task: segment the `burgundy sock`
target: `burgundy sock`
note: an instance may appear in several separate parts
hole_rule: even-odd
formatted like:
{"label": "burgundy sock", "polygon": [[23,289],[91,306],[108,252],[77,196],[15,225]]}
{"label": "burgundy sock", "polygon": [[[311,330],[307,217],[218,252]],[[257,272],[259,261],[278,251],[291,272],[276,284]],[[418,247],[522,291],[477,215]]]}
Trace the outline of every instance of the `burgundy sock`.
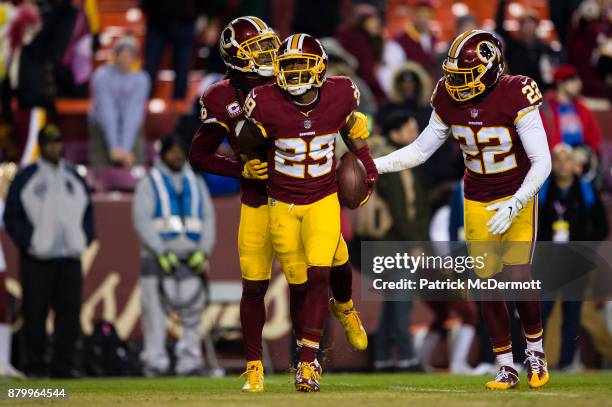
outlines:
{"label": "burgundy sock", "polygon": [[524,333],[527,340],[536,341],[540,340],[543,332],[543,328],[541,316],[540,301],[516,301],[515,304],[522,323]]}
{"label": "burgundy sock", "polygon": [[290,303],[289,307],[291,320],[293,328],[294,337],[300,341],[302,338],[302,314],[304,310],[304,302],[307,290],[307,283],[303,283],[301,284],[289,284],[289,299]]}
{"label": "burgundy sock", "polygon": [[247,361],[262,360],[262,331],[266,318],[266,313],[264,299],[269,283],[269,280],[254,281],[243,279],[242,282],[243,287],[242,296],[240,304],[240,317],[242,329],[245,354]]}
{"label": "burgundy sock", "polygon": [[324,325],[328,310],[327,305],[329,293],[329,277],[330,267],[308,267],[307,274],[308,278],[307,285],[307,290],[304,302],[305,306],[302,316],[302,346],[300,352],[300,361],[305,362],[311,362],[315,360],[321,337],[322,337]]}
{"label": "burgundy sock", "polygon": [[[527,340],[537,341],[541,339],[543,326],[542,323],[540,303],[536,292],[532,295],[528,295],[523,301],[514,301],[522,324],[524,333],[526,336]],[[504,266],[504,272],[511,276],[511,281],[528,281],[532,279],[530,263],[523,265],[508,265]]]}
{"label": "burgundy sock", "polygon": [[6,290],[5,279],[6,273],[0,273],[0,323],[11,324],[11,318],[8,299],[8,294]]}
{"label": "burgundy sock", "polygon": [[349,301],[352,296],[352,271],[350,263],[347,262],[339,266],[335,266],[331,268],[329,281],[333,297],[337,302],[344,303]]}
{"label": "burgundy sock", "polygon": [[498,354],[506,352],[511,348],[510,321],[507,305],[505,301],[484,301],[480,303],[482,316],[488,329],[494,353]]}

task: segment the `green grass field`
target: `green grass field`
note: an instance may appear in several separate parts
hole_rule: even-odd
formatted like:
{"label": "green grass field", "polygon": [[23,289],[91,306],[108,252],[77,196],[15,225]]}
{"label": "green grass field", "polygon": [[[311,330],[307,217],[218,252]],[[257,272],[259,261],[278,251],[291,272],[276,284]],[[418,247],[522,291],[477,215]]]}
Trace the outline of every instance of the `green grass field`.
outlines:
{"label": "green grass field", "polygon": [[[543,390],[531,390],[527,387],[523,373],[521,387],[512,391],[500,392],[483,390],[484,377],[453,376],[445,374],[332,374],[324,375],[321,394],[307,394],[294,392],[290,375],[275,375],[266,377],[266,392],[262,394],[243,394],[239,391],[242,381],[236,376],[219,379],[208,378],[118,379],[93,379],[70,381],[57,381],[51,380],[4,383],[0,384],[4,401],[0,402],[15,406],[54,404],[73,406],[201,406],[248,407],[254,406],[325,407],[329,406],[342,407],[374,406],[379,407],[434,406],[438,407],[507,405],[512,407],[524,405],[547,406],[576,405],[585,406],[612,406],[612,372],[603,373],[565,374],[553,373],[551,381]],[[69,399],[55,402],[35,401],[5,401],[7,387],[65,387],[69,393]]]}

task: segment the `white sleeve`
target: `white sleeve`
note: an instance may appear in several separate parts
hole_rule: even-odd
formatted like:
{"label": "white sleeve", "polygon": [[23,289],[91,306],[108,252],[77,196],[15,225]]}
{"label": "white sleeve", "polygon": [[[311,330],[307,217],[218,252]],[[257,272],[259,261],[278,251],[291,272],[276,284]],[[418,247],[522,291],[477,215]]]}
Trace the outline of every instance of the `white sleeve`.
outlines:
{"label": "white sleeve", "polygon": [[423,163],[445,142],[449,135],[449,128],[439,117],[434,111],[427,126],[413,143],[395,151],[387,155],[374,160],[377,169],[380,174],[392,172],[396,172],[415,167]]}
{"label": "white sleeve", "polygon": [[524,206],[538,191],[551,172],[551,158],[546,135],[538,109],[534,109],[523,116],[516,124],[517,131],[524,149],[531,163],[531,167],[526,176],[521,186],[514,195]]}

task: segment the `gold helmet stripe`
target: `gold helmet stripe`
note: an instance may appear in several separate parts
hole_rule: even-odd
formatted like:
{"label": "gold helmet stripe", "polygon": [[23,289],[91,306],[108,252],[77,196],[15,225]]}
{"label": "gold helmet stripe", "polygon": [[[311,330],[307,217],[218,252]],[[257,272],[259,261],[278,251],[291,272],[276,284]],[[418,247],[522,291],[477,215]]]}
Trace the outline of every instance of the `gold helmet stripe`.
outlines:
{"label": "gold helmet stripe", "polygon": [[451,56],[451,58],[457,58],[463,46],[469,39],[478,34],[485,33],[486,33],[486,31],[480,30],[471,30],[472,31],[468,32],[468,35],[463,38],[457,46],[457,47],[454,54],[449,53],[449,56]]}
{"label": "gold helmet stripe", "polygon": [[288,51],[293,50],[298,50],[299,46],[300,39],[301,35],[293,35],[290,43],[290,47]]}
{"label": "gold helmet stripe", "polygon": [[298,49],[301,53],[301,51],[303,47],[303,43],[306,36],[305,34],[300,34],[299,37],[298,45]]}
{"label": "gold helmet stripe", "polygon": [[260,31],[264,30],[266,27],[264,23],[259,19],[256,17],[249,16],[244,18],[248,21]]}
{"label": "gold helmet stripe", "polygon": [[474,31],[472,30],[464,32],[464,33],[459,35],[453,42],[449,50],[448,56],[452,58],[453,58],[453,56],[456,52],[459,44],[464,38]]}
{"label": "gold helmet stripe", "polygon": [[285,50],[286,54],[287,53],[291,50],[291,45],[295,36],[296,35],[291,35],[287,40],[287,44]]}

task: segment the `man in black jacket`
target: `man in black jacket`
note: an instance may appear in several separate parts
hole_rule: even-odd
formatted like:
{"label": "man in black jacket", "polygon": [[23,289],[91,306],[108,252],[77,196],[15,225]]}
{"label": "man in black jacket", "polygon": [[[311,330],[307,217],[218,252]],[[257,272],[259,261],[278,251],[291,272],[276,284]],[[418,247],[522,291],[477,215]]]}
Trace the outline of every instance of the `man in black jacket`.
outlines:
{"label": "man in black jacket", "polygon": [[[74,169],[62,160],[63,143],[61,135],[55,126],[48,125],[39,132],[38,141],[41,156],[39,160],[19,171],[11,185],[7,196],[4,221],[8,233],[19,250],[20,256],[20,277],[22,289],[22,309],[26,359],[25,372],[31,376],[48,376],[69,378],[77,376],[73,368],[75,347],[80,333],[80,314],[82,285],[81,254],[94,238],[94,226],[93,209],[89,192],[84,180]],[[54,310],[54,346],[50,372],[48,362],[44,358],[46,346],[46,324],[49,308]]]}
{"label": "man in black jacket", "polygon": [[[587,182],[575,175],[576,166],[573,148],[566,144],[558,144],[552,151],[552,174],[542,187],[539,194],[539,220],[538,241],[553,241],[561,244],[573,241],[598,241],[606,239],[610,230],[604,207],[597,191]],[[580,326],[580,313],[582,302],[576,300],[577,292],[570,293],[568,286],[562,291],[562,339],[561,352],[558,368],[563,369],[570,368],[574,358]],[[549,256],[545,261],[554,272],[566,275],[562,271],[571,266],[574,277],[589,271],[580,265],[585,263],[570,249],[554,250],[555,256]],[[544,324],[550,315],[555,301],[542,302],[542,313]]]}

